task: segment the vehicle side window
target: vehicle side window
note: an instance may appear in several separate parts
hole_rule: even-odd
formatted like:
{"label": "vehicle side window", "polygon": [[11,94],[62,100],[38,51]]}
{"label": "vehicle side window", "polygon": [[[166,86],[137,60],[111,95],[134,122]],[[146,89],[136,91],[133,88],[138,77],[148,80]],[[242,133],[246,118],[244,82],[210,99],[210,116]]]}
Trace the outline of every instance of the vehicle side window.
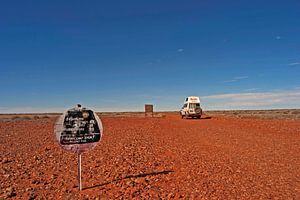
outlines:
{"label": "vehicle side window", "polygon": [[200,106],[200,104],[198,103],[191,103],[190,105],[189,103],[189,108],[195,109],[193,108],[199,108]]}
{"label": "vehicle side window", "polygon": [[187,106],[187,104],[184,104],[183,108],[186,108]]}

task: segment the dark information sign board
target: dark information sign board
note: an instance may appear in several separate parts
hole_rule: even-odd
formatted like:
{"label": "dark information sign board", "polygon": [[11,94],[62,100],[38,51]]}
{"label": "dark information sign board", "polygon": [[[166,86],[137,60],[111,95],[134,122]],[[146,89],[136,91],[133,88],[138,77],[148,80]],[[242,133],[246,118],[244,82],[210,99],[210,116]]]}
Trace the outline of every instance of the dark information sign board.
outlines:
{"label": "dark information sign board", "polygon": [[74,152],[81,153],[86,151],[96,146],[101,139],[103,130],[101,121],[99,117],[91,110],[86,108],[82,108],[79,104],[77,107],[67,110],[57,121],[55,128],[56,139],[63,149]]}

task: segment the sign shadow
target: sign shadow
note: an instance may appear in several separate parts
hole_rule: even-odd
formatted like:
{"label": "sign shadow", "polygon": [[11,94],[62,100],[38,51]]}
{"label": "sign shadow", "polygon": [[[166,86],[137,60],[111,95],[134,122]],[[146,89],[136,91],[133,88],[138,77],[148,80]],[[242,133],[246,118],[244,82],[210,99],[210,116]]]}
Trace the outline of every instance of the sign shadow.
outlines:
{"label": "sign shadow", "polygon": [[175,172],[173,171],[175,170],[164,170],[166,171],[154,172],[150,173],[146,173],[135,175],[127,175],[126,177],[122,178],[115,179],[111,181],[106,182],[101,184],[96,185],[84,188],[82,189],[85,190],[92,189],[94,188],[103,186],[113,183],[126,179],[135,178],[141,178],[149,176],[153,176],[164,175],[171,173]]}

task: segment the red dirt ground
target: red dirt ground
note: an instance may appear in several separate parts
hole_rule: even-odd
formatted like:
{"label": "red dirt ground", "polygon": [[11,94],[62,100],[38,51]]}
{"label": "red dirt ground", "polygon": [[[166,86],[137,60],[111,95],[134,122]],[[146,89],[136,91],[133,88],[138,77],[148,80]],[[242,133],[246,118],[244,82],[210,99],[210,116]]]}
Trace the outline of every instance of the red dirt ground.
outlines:
{"label": "red dirt ground", "polygon": [[60,199],[128,199],[134,198],[141,199],[234,199],[300,199],[300,120],[277,120],[243,119],[220,117],[216,117],[198,120],[183,120],[177,115],[168,115],[164,118],[117,118],[103,117],[104,133],[102,140],[96,148],[82,155],[83,191],[77,192],[77,164],[76,155],[64,151],[56,144],[53,131],[55,119],[43,119],[26,121],[0,122],[0,181],[0,198],[31,199],[37,198]]}

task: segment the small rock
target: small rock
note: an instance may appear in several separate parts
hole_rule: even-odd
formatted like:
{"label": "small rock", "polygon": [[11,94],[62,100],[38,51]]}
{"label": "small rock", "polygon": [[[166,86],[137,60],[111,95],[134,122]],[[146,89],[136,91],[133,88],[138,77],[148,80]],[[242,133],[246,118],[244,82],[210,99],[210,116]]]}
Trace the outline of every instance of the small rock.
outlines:
{"label": "small rock", "polygon": [[29,200],[33,200],[36,199],[37,195],[35,192],[32,192],[29,197]]}
{"label": "small rock", "polygon": [[6,193],[5,193],[7,198],[9,198],[13,197],[17,195],[14,188],[12,187],[10,187],[6,189]]}
{"label": "small rock", "polygon": [[172,193],[169,193],[167,197],[169,199],[174,197],[176,196]]}
{"label": "small rock", "polygon": [[8,174],[5,174],[4,177],[6,178],[8,178],[12,175]]}
{"label": "small rock", "polygon": [[31,183],[34,184],[39,184],[40,182],[38,179],[34,179],[34,181],[33,179]]}
{"label": "small rock", "polygon": [[2,163],[5,163],[3,164],[8,163],[13,161],[7,158],[4,158],[2,161]]}
{"label": "small rock", "polygon": [[49,151],[51,149],[49,147],[45,147],[45,151]]}
{"label": "small rock", "polygon": [[127,181],[126,184],[126,185],[130,185],[131,183],[131,181]]}

